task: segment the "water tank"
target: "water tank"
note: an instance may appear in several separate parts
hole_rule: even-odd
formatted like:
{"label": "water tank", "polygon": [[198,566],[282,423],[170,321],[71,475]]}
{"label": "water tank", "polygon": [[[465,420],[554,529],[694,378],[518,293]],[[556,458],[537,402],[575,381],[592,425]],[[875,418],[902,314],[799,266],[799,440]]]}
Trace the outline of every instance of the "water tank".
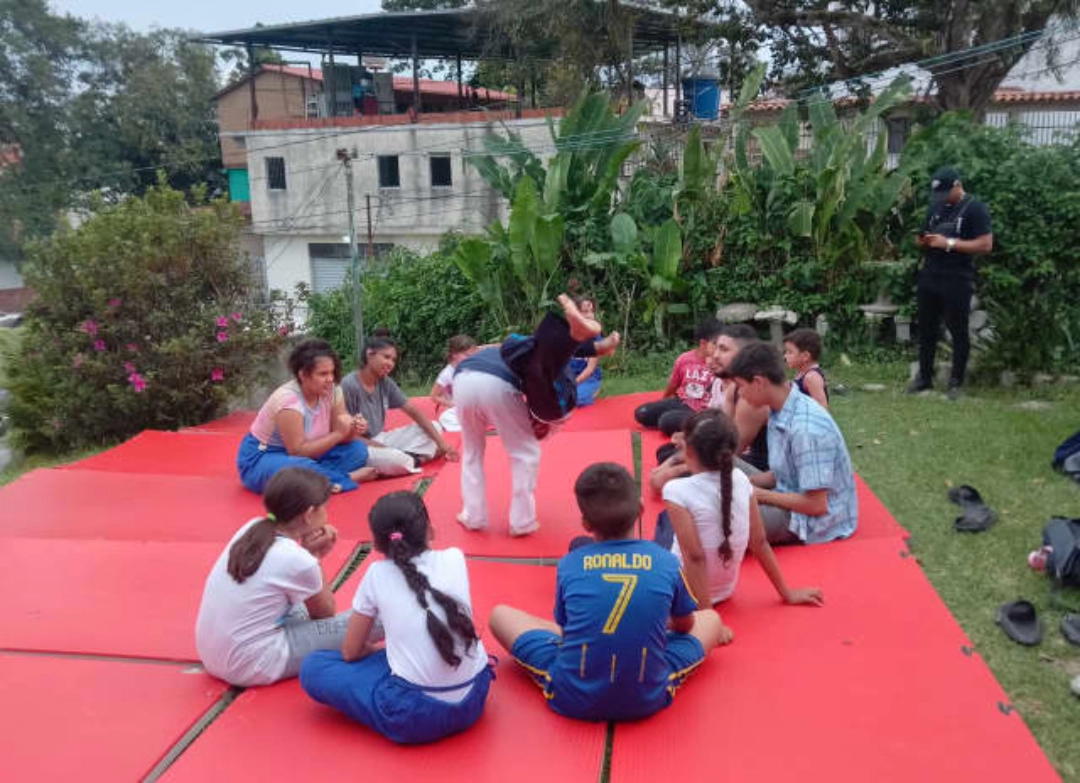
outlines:
{"label": "water tank", "polygon": [[693,116],[700,119],[709,120],[717,120],[720,115],[720,87],[718,74],[707,71],[703,71],[693,75],[685,77],[682,81],[683,96],[689,102]]}

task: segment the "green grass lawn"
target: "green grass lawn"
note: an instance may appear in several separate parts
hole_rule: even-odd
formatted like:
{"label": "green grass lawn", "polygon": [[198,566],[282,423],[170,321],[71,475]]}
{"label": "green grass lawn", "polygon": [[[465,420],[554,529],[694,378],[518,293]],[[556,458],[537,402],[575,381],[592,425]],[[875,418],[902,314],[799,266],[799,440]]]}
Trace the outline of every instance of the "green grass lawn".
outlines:
{"label": "green grass lawn", "polygon": [[[940,395],[908,397],[900,393],[906,378],[906,366],[894,365],[875,368],[832,368],[830,382],[841,381],[853,389],[851,395],[834,398],[833,410],[848,442],[855,468],[912,536],[911,547],[932,583],[993,671],[1063,778],[1080,781],[1080,700],[1069,691],[1069,681],[1080,673],[1080,649],[1065,642],[1058,627],[1065,610],[1051,605],[1048,579],[1027,567],[1026,554],[1041,544],[1041,530],[1051,515],[1080,516],[1080,487],[1054,472],[1049,465],[1054,447],[1080,426],[1080,385],[1017,390],[977,390],[954,404]],[[1027,649],[1008,640],[993,621],[996,606],[1019,597],[1030,599],[1038,608],[1047,632],[1041,646]],[[958,511],[945,497],[948,487],[964,483],[974,485],[1001,516],[998,524],[983,534],[958,534],[950,526]],[[887,383],[887,391],[872,393],[857,390],[865,382]],[[1036,399],[1050,403],[1049,410],[1026,410],[1017,406]],[[1064,600],[1080,611],[1080,590],[1063,594]]]}
{"label": "green grass lawn", "polygon": [[[1056,444],[1080,427],[1080,384],[1006,390],[977,389],[955,403],[938,394],[913,397],[902,395],[907,365],[897,362],[872,366],[834,364],[827,372],[831,384],[848,386],[848,395],[833,395],[833,411],[847,439],[855,467],[911,535],[911,547],[937,591],[985,659],[1063,778],[1080,782],[1080,700],[1069,692],[1069,680],[1080,674],[1080,649],[1066,644],[1057,628],[1064,609],[1051,606],[1047,579],[1026,566],[1026,554],[1041,543],[1041,529],[1051,515],[1080,516],[1080,487],[1050,470],[1050,459]],[[1024,648],[1009,641],[993,622],[997,605],[1019,597],[1029,598],[1038,607],[1046,628],[1045,641],[1037,648]],[[948,487],[965,483],[974,485],[1000,514],[1000,522],[985,534],[958,534],[951,528],[958,509],[945,499]],[[609,373],[604,386],[605,396],[663,387],[671,362],[670,355],[636,359],[623,373]],[[84,454],[61,458],[32,458],[0,474],[1,484],[32,468],[73,460]],[[1018,406],[1035,399],[1051,404],[1048,410],[1026,410]],[[1063,599],[1080,611],[1080,590],[1065,594]],[[885,392],[862,391],[865,383],[886,384]],[[430,386],[407,389],[411,394],[425,394]],[[897,674],[917,677],[917,671]]]}

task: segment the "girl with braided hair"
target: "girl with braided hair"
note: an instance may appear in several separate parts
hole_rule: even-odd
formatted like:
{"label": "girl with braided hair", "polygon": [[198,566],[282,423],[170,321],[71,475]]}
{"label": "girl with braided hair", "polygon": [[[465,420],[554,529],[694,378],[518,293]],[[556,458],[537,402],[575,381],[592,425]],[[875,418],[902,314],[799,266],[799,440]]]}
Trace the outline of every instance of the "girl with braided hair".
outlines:
{"label": "girl with braided hair", "polygon": [[749,479],[734,465],[739,443],[738,430],[732,421],[718,409],[708,409],[692,415],[684,424],[685,456],[691,475],[666,482],[662,492],[666,510],[658,524],[658,535],[668,523],[674,532],[673,551],[683,563],[687,579],[694,594],[715,604],[729,598],[736,586],[740,566],[748,547],[761,563],[774,587],[786,603],[821,605],[824,599],[818,588],[788,588],[769,544]]}
{"label": "girl with braided hair", "polygon": [[[300,671],[300,684],[312,699],[331,706],[398,743],[415,744],[432,742],[471,727],[481,716],[494,671],[473,623],[466,561],[460,549],[430,549],[431,528],[428,512],[420,496],[403,490],[385,495],[376,502],[369,517],[375,548],[385,558],[371,564],[357,591],[349,624],[340,652],[325,650],[308,656]],[[377,620],[385,635],[385,648],[373,643]]]}

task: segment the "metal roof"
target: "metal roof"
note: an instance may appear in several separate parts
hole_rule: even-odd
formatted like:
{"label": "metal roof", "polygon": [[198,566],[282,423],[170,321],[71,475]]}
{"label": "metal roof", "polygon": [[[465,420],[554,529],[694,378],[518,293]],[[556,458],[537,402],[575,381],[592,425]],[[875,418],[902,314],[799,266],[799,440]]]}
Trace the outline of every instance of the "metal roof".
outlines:
{"label": "metal roof", "polygon": [[[467,60],[490,59],[515,59],[510,43],[500,39],[498,32],[493,29],[486,14],[474,8],[420,12],[395,12],[331,18],[306,22],[257,27],[197,35],[193,40],[221,45],[258,46],[281,50],[315,52],[400,58],[412,56],[414,34],[420,58],[451,58],[458,55]],[[679,17],[671,13],[638,7],[624,3],[622,7],[634,15],[633,43],[636,56],[658,51],[678,39],[680,30],[700,32],[709,28],[707,24]],[[551,41],[538,43],[528,54],[543,57],[555,50]],[[603,22],[606,3],[595,3],[598,24]]]}

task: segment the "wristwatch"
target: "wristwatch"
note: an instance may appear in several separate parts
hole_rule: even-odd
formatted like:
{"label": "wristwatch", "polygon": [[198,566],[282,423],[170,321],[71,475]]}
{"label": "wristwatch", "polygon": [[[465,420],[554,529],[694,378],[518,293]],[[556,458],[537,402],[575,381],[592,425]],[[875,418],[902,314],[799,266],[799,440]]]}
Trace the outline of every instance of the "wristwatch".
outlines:
{"label": "wristwatch", "polygon": [[946,252],[952,252],[956,244],[957,240],[954,238],[948,238],[947,243]]}

